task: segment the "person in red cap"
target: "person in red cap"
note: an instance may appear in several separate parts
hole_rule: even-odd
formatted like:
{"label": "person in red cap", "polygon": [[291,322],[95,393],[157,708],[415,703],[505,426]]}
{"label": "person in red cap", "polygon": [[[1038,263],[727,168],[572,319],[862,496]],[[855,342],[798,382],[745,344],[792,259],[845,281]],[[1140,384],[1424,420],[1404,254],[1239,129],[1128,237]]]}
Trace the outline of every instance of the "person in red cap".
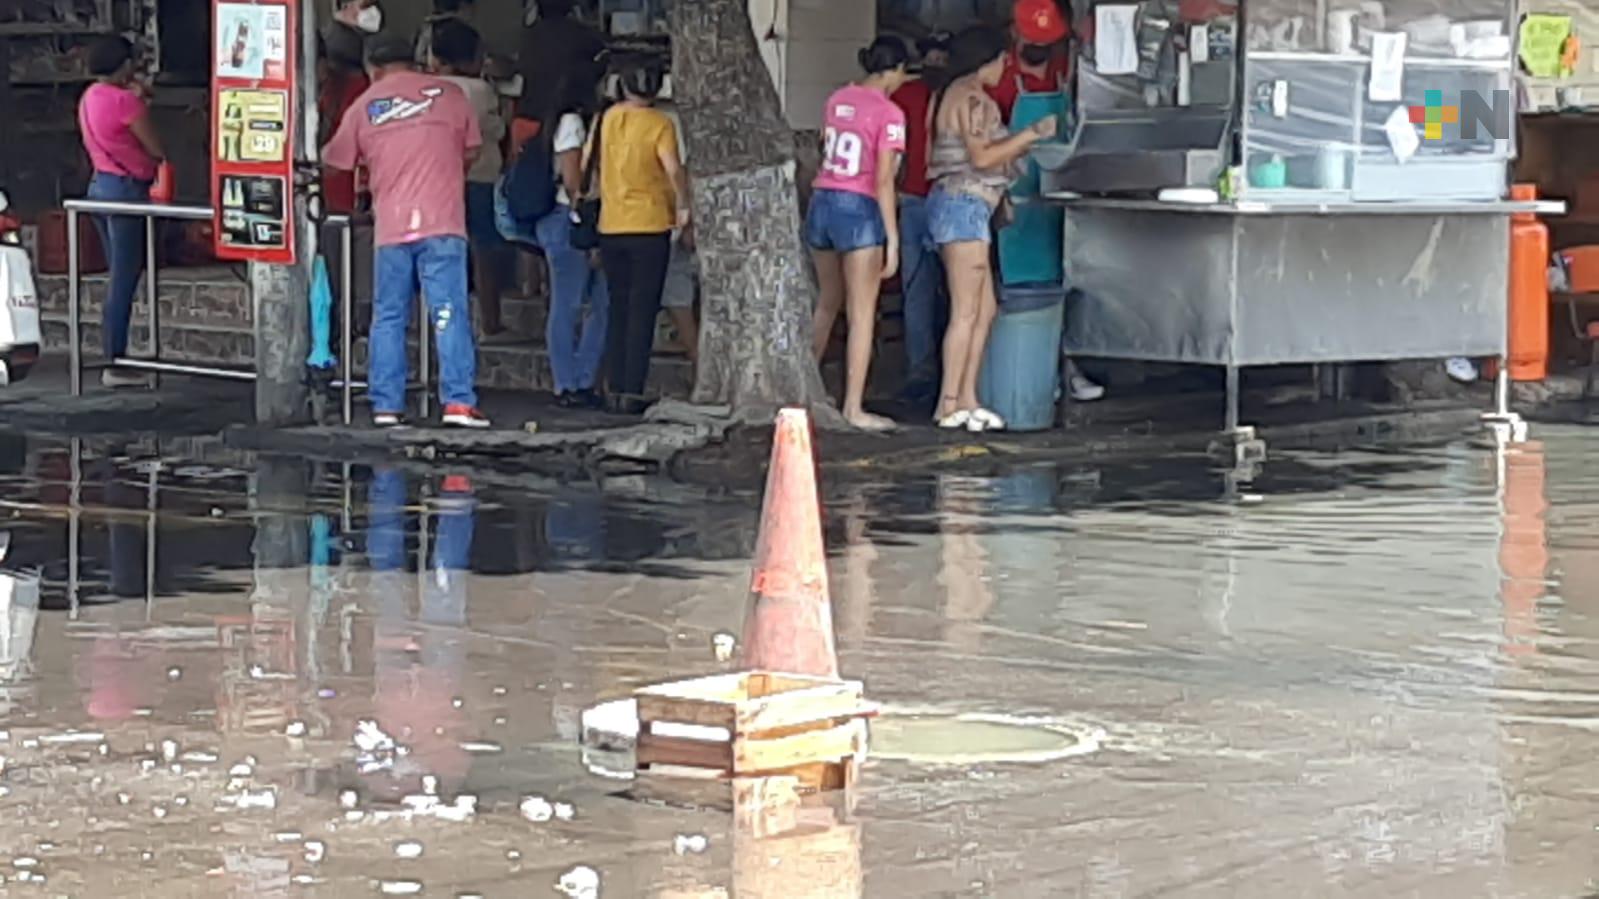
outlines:
{"label": "person in red cap", "polygon": [[[1054,116],[1064,123],[1070,122],[1071,28],[1057,0],[1016,0],[1013,9],[1013,44],[1007,56],[1005,70],[999,82],[987,88],[1013,132],[1048,116]],[[1036,164],[1029,164],[1025,175],[1012,185],[1011,195],[1018,211],[1012,223],[997,235],[1001,283],[1008,285],[1060,281],[1063,275],[1064,213],[1059,209],[1024,202],[1041,193],[1041,174]],[[1064,387],[1076,401],[1094,401],[1104,396],[1104,387],[1088,379],[1069,357],[1065,362]]]}
{"label": "person in red cap", "polygon": [[1018,96],[1026,93],[1042,93],[1065,91],[1070,74],[1071,60],[1067,43],[1071,30],[1066,18],[1056,0],[1017,0],[1013,8],[1013,28],[1015,43],[1008,56],[1004,75],[1000,82],[987,89],[1009,122]]}

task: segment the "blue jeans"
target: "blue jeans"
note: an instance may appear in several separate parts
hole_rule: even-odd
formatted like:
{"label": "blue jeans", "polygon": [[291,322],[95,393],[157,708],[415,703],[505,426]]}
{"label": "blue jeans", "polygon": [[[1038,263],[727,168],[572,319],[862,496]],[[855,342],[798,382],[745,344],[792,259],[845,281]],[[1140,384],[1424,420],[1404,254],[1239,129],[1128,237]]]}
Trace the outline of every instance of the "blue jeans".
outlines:
{"label": "blue jeans", "polygon": [[851,192],[829,189],[818,189],[813,194],[806,218],[804,232],[807,245],[814,250],[847,253],[886,244],[887,234],[881,211],[875,198]]}
{"label": "blue jeans", "polygon": [[940,350],[939,320],[943,297],[944,280],[938,251],[932,240],[925,197],[906,195],[899,200],[900,256],[900,272],[907,358],[907,379],[910,384],[937,380]]}
{"label": "blue jeans", "polygon": [[407,569],[406,524],[407,485],[404,473],[392,468],[375,468],[368,484],[368,507],[366,541],[366,551],[370,568],[375,572],[403,572]]}
{"label": "blue jeans", "polygon": [[934,243],[940,247],[952,243],[974,242],[991,243],[994,208],[980,197],[969,193],[947,191],[941,186],[935,186],[928,197],[927,206],[930,232]]}
{"label": "blue jeans", "polygon": [[535,232],[539,245],[545,252],[550,274],[551,299],[546,332],[546,338],[555,392],[559,394],[595,388],[605,350],[610,300],[606,277],[591,266],[587,253],[572,248],[570,208],[560,205],[536,223]]}
{"label": "blue jeans", "polygon": [[[471,577],[471,554],[475,533],[477,503],[471,493],[446,493],[442,495],[452,501],[438,511],[434,518],[436,525],[431,571],[425,581],[421,607],[421,621],[431,625],[460,625],[466,622],[469,581]],[[438,633],[424,643],[423,664],[447,664],[458,668],[464,654],[460,634]]]}
{"label": "blue jeans", "polygon": [[[102,317],[102,350],[107,359],[126,356],[131,313],[146,262],[146,222],[141,216],[96,216],[93,220],[110,268],[110,283]],[[89,200],[148,203],[151,182],[97,171],[93,176],[86,193]]]}
{"label": "blue jeans", "polygon": [[381,246],[376,251],[376,282],[368,368],[369,394],[374,412],[396,413],[404,410],[408,364],[406,336],[418,287],[426,301],[436,342],[440,379],[439,393],[442,404],[476,407],[476,352],[468,303],[467,275],[468,253],[466,238],[457,236],[435,236],[404,244]]}

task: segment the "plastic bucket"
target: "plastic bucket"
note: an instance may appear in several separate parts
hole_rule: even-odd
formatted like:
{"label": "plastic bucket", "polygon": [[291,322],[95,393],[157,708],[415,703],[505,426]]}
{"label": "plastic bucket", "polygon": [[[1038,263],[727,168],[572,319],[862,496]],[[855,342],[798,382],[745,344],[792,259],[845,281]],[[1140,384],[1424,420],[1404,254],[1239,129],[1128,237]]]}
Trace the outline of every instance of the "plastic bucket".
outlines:
{"label": "plastic bucket", "polygon": [[1021,285],[1002,288],[999,313],[994,323],[979,380],[979,397],[983,405],[1003,417],[1011,430],[1024,431],[1046,430],[1054,425],[1060,373],[1060,349],[1063,332],[1066,288],[1057,285]]}

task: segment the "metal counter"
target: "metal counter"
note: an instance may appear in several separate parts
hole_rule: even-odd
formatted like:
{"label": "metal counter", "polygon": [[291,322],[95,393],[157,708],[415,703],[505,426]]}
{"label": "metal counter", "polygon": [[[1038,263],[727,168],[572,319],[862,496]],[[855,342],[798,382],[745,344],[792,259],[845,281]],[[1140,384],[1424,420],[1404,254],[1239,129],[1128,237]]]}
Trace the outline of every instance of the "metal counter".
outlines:
{"label": "metal counter", "polygon": [[1509,213],[1559,214],[1564,204],[1544,202],[1446,203],[1188,203],[1051,195],[1067,209],[1065,248],[1067,281],[1081,293],[1069,307],[1064,351],[1079,356],[1223,366],[1228,371],[1227,429],[1238,428],[1238,369],[1250,366],[1504,356],[1507,339]]}

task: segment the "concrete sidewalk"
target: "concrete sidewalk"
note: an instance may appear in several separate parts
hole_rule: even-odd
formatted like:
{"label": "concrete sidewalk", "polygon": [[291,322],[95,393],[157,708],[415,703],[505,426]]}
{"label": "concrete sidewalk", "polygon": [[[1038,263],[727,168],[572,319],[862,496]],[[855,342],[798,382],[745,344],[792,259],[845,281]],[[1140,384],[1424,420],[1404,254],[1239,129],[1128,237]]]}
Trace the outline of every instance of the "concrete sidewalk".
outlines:
{"label": "concrete sidewalk", "polygon": [[[0,389],[0,429],[58,435],[147,434],[222,435],[234,449],[342,460],[445,460],[567,479],[626,473],[665,475],[704,484],[748,485],[760,482],[769,445],[770,428],[736,426],[713,410],[667,400],[644,418],[558,408],[549,394],[520,391],[485,391],[482,402],[497,428],[479,433],[422,426],[382,432],[365,424],[365,409],[354,426],[322,425],[277,429],[252,425],[253,403],[250,384],[166,375],[157,390],[109,392],[92,377],[83,397],[70,398],[64,360],[50,357],[22,384]],[[1103,458],[1205,453],[1220,429],[1221,394],[1202,378],[1186,378],[1118,391],[1103,402],[1068,407],[1068,426],[1043,432],[974,434],[940,431],[911,409],[886,404],[873,405],[905,424],[889,436],[830,430],[817,436],[823,465],[835,477],[880,477],[885,471],[982,471],[1036,462],[1089,462]],[[1276,377],[1245,393],[1244,422],[1255,424],[1271,449],[1444,440],[1472,430],[1492,399],[1487,384],[1458,389],[1445,397],[1393,403],[1318,400],[1293,378]],[[1586,420],[1586,411],[1551,404],[1563,390],[1523,398],[1523,415]]]}

